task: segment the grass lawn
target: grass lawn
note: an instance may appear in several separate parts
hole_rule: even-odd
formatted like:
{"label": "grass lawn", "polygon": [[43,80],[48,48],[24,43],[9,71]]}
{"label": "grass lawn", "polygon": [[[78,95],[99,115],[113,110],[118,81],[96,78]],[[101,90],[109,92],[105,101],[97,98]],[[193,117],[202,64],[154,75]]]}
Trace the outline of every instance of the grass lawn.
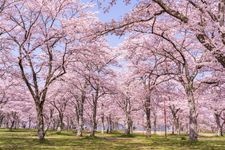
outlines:
{"label": "grass lawn", "polygon": [[63,131],[60,135],[54,132],[48,132],[46,138],[47,140],[43,143],[39,143],[36,136],[36,132],[31,130],[17,130],[10,132],[6,129],[0,129],[0,149],[5,150],[38,150],[42,149],[47,150],[93,150],[190,150],[194,149],[199,150],[225,150],[225,137],[205,136],[200,136],[199,141],[194,143],[190,143],[185,136],[174,136],[170,135],[167,139],[162,136],[157,135],[153,135],[151,138],[147,138],[143,135],[139,134],[135,134],[131,136],[125,136],[121,133],[107,134],[102,134],[98,133],[96,138],[92,138],[87,135],[83,137],[77,137],[73,135],[75,133]]}

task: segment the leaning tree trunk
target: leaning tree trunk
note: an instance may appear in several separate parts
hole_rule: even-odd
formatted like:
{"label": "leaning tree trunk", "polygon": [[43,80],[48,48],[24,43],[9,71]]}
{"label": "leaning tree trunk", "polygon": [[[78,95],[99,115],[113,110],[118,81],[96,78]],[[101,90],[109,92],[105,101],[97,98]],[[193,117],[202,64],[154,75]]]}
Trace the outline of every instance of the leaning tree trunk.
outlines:
{"label": "leaning tree trunk", "polygon": [[192,83],[186,85],[186,92],[188,100],[189,110],[189,140],[192,141],[197,141],[198,137],[197,124],[197,114],[196,105],[193,92],[193,88]]}
{"label": "leaning tree trunk", "polygon": [[44,122],[43,107],[43,105],[41,104],[36,104],[37,116],[37,127],[38,131],[37,132],[39,140],[42,141],[45,139],[45,135]]}

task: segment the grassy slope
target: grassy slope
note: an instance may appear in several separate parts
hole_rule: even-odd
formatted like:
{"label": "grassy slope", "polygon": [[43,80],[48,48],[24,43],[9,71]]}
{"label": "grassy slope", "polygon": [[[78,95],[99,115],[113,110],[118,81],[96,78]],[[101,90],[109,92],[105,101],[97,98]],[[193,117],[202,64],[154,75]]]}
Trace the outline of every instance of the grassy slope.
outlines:
{"label": "grassy slope", "polygon": [[40,144],[37,139],[35,131],[27,130],[18,130],[11,132],[5,129],[0,129],[0,149],[5,150],[12,150],[10,149],[17,150],[38,150],[42,149],[49,150],[47,149],[54,150],[52,149],[63,150],[143,150],[187,150],[191,149],[214,150],[225,150],[225,137],[213,137],[204,136],[200,137],[199,141],[195,143],[191,143],[183,136],[170,136],[166,139],[162,136],[154,136],[148,139],[144,135],[138,134],[128,137],[123,135],[119,133],[109,134],[111,135],[103,134],[98,134],[96,138],[92,138],[87,136],[81,138],[77,137],[76,138],[72,132],[64,132],[59,135],[54,132],[49,132],[46,138],[47,138],[46,142]]}

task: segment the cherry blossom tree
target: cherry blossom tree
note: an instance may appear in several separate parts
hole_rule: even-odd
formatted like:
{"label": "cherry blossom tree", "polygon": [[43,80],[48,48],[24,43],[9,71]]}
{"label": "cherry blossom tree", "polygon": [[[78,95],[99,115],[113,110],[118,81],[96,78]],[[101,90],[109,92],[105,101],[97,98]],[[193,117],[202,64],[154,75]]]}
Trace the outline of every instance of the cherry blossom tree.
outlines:
{"label": "cherry blossom tree", "polygon": [[58,133],[62,133],[61,132],[64,128],[64,118],[65,112],[68,106],[67,106],[70,100],[70,98],[68,93],[65,89],[67,88],[62,88],[63,86],[63,84],[58,82],[58,83],[54,85],[54,86],[58,88],[59,89],[54,88],[50,90],[53,92],[48,91],[52,94],[48,99],[49,99],[48,101],[51,106],[57,111],[58,115],[58,125],[57,129]]}
{"label": "cherry blossom tree", "polygon": [[[224,1],[209,2],[203,1],[199,2],[188,0],[190,1],[178,1],[180,2],[173,1],[171,2],[159,0],[155,0],[151,1],[138,1],[132,11],[128,13],[119,21],[112,20],[112,22],[103,25],[104,29],[103,30],[99,29],[100,36],[112,32],[118,35],[124,35],[125,33],[134,31],[139,32],[143,35],[146,33],[153,34],[158,36],[167,43],[168,41],[174,49],[171,51],[166,50],[164,55],[173,56],[172,61],[177,59],[180,56],[179,61],[183,62],[178,66],[182,71],[184,73],[180,81],[184,87],[188,100],[189,98],[190,112],[190,122],[189,129],[190,127],[189,138],[194,141],[197,140],[197,116],[194,95],[194,88],[193,84],[198,71],[205,62],[198,58],[200,53],[208,56],[207,62],[214,62],[224,68],[225,64],[224,57],[223,29],[224,23]],[[197,49],[192,48],[191,52],[188,54],[180,49],[186,49],[180,39],[185,36],[186,36],[197,44]],[[195,70],[190,68],[193,62],[190,58],[190,56],[202,64],[198,64]],[[110,1],[110,5],[116,5],[116,0]],[[130,0],[124,2],[129,5]],[[187,43],[187,40],[183,40],[183,43]],[[177,52],[180,54],[172,55]],[[179,62],[175,63],[179,65]],[[168,30],[169,28],[173,30]]]}
{"label": "cherry blossom tree", "polygon": [[[175,28],[177,27],[177,22],[185,30],[190,31],[192,35],[196,37],[200,44],[206,49],[203,49],[207,51],[225,68],[224,44],[224,30],[224,3],[222,0],[212,1],[207,2],[205,1],[196,2],[198,1],[188,0],[189,1],[183,0],[178,2],[174,0],[175,1],[166,1],[158,0],[148,1],[142,0],[137,2],[135,6],[131,12],[125,15],[121,21],[117,22],[113,20],[111,23],[107,24],[103,32],[100,28],[100,33],[103,34],[113,31],[117,34],[120,35],[124,34],[124,32],[131,30],[137,27],[139,30],[143,23],[149,23],[151,27],[145,26],[150,30],[153,25],[156,18],[163,18],[165,20]],[[116,4],[116,0],[110,1],[108,6],[110,5],[112,6]],[[124,3],[129,4],[132,0],[128,0]],[[100,4],[104,5],[103,1],[100,1]],[[105,8],[110,8],[109,6]]]}
{"label": "cherry blossom tree", "polygon": [[[198,141],[198,132],[216,132],[218,136],[222,136],[224,132],[225,116],[224,96],[225,76],[224,72],[225,64],[224,46],[225,42],[224,24],[225,2],[221,0],[207,1],[182,0],[178,1],[172,0],[154,0],[150,1],[144,0],[136,1],[124,0],[125,4],[135,3],[134,8],[119,20],[113,20],[107,23],[102,22],[98,19],[91,3],[83,3],[78,0],[0,0],[0,115],[0,126],[12,130],[18,128],[35,128],[40,142],[45,139],[46,132],[50,129],[60,132],[64,130],[75,130],[77,136],[83,136],[86,130],[90,130],[90,135],[95,136],[97,131],[101,130],[102,134],[111,132],[116,129],[120,130],[125,129],[125,134],[132,134],[133,130],[146,130],[146,136],[150,137],[153,129],[156,135],[158,129],[165,131],[165,137],[171,130],[172,134],[188,133],[190,141]],[[110,33],[126,37],[118,46],[110,47],[105,36]],[[104,1],[99,0],[98,4],[110,13],[110,7],[114,7],[118,0]]]}
{"label": "cherry blossom tree", "polygon": [[[151,72],[156,75],[156,79],[160,77],[160,75],[166,75],[166,80],[170,80],[172,78],[177,81],[182,85],[184,89],[189,103],[189,107],[190,113],[189,118],[190,122],[189,127],[189,134],[190,140],[197,140],[197,111],[195,99],[194,95],[195,87],[194,83],[195,79],[199,72],[202,67],[202,63],[205,62],[204,55],[198,55],[202,53],[201,48],[198,53],[195,54],[193,53],[194,47],[199,47],[198,43],[194,42],[186,31],[179,33],[174,34],[170,32],[171,29],[169,25],[168,26],[164,25],[164,32],[160,31],[161,27],[161,20],[156,22],[156,19],[153,28],[152,26],[152,30],[149,34],[148,31],[144,29],[136,30],[139,34],[131,35],[130,42],[136,44],[131,48],[136,49],[130,53],[134,55],[138,48],[146,52],[146,56],[142,58],[138,56],[138,60],[143,59],[148,61],[154,65],[156,61],[156,66],[152,68],[156,68],[156,72]],[[149,60],[155,56],[156,60]],[[157,68],[157,60],[159,64],[159,68]],[[147,64],[141,64],[142,68]],[[134,40],[134,37],[140,39],[138,40]],[[162,78],[158,81],[162,83]],[[166,24],[162,20],[162,24]],[[142,35],[142,41],[140,41],[141,37]],[[175,37],[179,35],[179,38]]]}
{"label": "cherry blossom tree", "polygon": [[69,80],[65,82],[68,84],[65,84],[69,87],[68,91],[72,98],[72,102],[74,105],[76,114],[77,130],[77,136],[81,136],[83,135],[84,123],[84,106],[85,104],[88,91],[88,84],[84,77],[82,78],[83,77],[78,75],[80,74],[76,74],[74,77],[75,73],[74,71],[73,76],[68,74],[67,75],[66,80]]}
{"label": "cherry blossom tree", "polygon": [[201,107],[204,107],[201,109],[206,110],[202,112],[203,114],[207,112],[209,113],[210,112],[214,118],[214,124],[216,124],[217,135],[219,136],[223,136],[223,127],[225,123],[224,116],[225,107],[223,103],[224,97],[224,96],[223,92],[222,92],[224,88],[224,84],[220,82],[216,83],[218,84],[207,85],[202,89],[205,89],[201,92],[200,101]]}
{"label": "cherry blossom tree", "polygon": [[0,28],[5,32],[4,37],[7,41],[11,42],[8,49],[11,49],[11,55],[14,56],[14,63],[17,65],[23,79],[35,103],[37,114],[37,119],[38,137],[41,141],[44,140],[45,135],[44,128],[44,119],[43,108],[46,98],[49,86],[56,80],[66,73],[66,67],[69,54],[71,54],[74,46],[74,42],[80,38],[80,33],[79,37],[69,38],[72,30],[81,33],[83,28],[79,23],[85,19],[92,17],[87,11],[84,11],[88,6],[77,1],[68,0],[60,1],[62,0],[46,1],[39,0],[37,1],[20,1],[11,6],[10,9],[3,18],[4,23]]}
{"label": "cherry blossom tree", "polygon": [[110,86],[112,86],[112,83],[110,83],[110,79],[113,75],[113,73],[109,68],[108,66],[114,62],[114,57],[112,57],[103,53],[103,55],[99,55],[99,57],[102,57],[100,61],[94,62],[91,65],[90,63],[87,69],[88,69],[89,73],[86,77],[87,82],[90,84],[92,90],[90,94],[91,94],[91,98],[90,96],[89,100],[92,106],[92,125],[91,136],[95,136],[95,134],[97,127],[97,121],[96,119],[97,115],[97,111],[98,103],[99,99],[103,97],[104,95],[109,94],[112,92]]}

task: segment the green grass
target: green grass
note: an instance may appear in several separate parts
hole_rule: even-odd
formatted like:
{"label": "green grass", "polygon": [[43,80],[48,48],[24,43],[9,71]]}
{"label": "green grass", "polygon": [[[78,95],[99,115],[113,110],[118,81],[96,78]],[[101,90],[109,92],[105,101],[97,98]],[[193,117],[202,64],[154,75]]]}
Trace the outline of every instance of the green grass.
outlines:
{"label": "green grass", "polygon": [[36,136],[36,132],[33,130],[17,130],[10,132],[6,129],[0,129],[0,149],[5,150],[41,150],[39,149],[48,150],[190,150],[194,149],[199,150],[225,150],[225,137],[207,136],[200,136],[199,141],[193,143],[189,142],[187,137],[183,135],[179,136],[170,135],[168,138],[164,138],[164,136],[154,135],[150,138],[146,138],[143,134],[134,134],[131,136],[125,136],[121,133],[107,134],[102,134],[98,133],[96,138],[90,137],[87,135],[83,137],[76,137],[73,132],[67,132],[65,131],[60,134],[52,131],[47,134],[45,143],[39,143]]}

